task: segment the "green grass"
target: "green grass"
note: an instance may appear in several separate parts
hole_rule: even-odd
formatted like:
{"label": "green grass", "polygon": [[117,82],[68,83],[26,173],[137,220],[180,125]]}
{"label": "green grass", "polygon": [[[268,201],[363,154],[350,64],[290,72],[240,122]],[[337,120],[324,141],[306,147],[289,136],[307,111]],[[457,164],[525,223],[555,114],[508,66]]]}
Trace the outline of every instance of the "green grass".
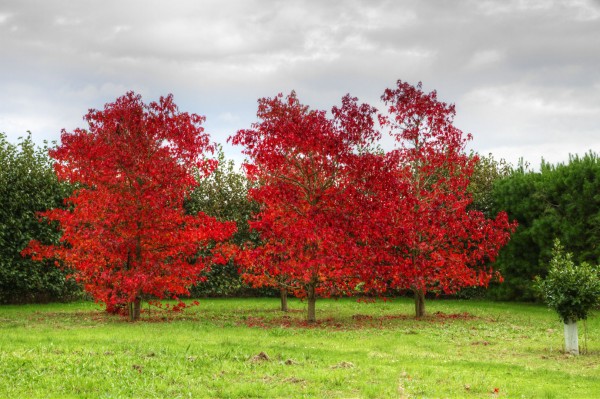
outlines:
{"label": "green grass", "polygon": [[[87,303],[0,307],[0,398],[74,397],[103,398],[139,397],[144,398],[241,398],[264,397],[369,398],[497,398],[600,398],[600,317],[595,317],[587,321],[587,354],[577,357],[562,354],[562,326],[554,314],[543,306],[472,301],[427,301],[428,318],[414,321],[412,301],[404,299],[366,304],[347,300],[318,300],[317,315],[321,322],[308,328],[303,321],[306,304],[296,300],[290,302],[291,313],[284,315],[277,310],[278,299],[209,299],[179,315],[154,310],[144,313],[142,322],[129,323],[117,316],[108,316],[95,304]],[[580,343],[583,344],[583,326],[580,322]],[[268,360],[260,359],[260,351],[269,356]]]}

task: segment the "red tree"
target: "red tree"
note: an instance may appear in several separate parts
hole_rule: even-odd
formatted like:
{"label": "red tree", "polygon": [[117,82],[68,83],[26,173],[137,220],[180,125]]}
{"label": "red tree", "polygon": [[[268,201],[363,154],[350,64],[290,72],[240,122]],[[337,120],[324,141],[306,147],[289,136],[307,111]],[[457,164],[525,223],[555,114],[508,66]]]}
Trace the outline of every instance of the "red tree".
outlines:
{"label": "red tree", "polygon": [[464,149],[470,135],[465,138],[460,130],[453,126],[455,107],[438,100],[435,92],[423,93],[420,84],[415,87],[399,81],[396,88],[386,90],[382,99],[388,107],[390,118],[382,118],[384,126],[389,127],[398,147],[385,157],[387,178],[377,188],[378,212],[373,213],[371,219],[375,223],[372,235],[377,244],[372,246],[378,277],[369,283],[376,289],[388,287],[413,290],[415,297],[416,317],[423,317],[425,310],[424,300],[426,292],[453,293],[464,287],[486,286],[495,275],[489,265],[517,225],[509,223],[506,213],[499,213],[495,219],[486,219],[481,212],[468,209],[472,199],[467,189],[477,158],[466,156]]}
{"label": "red tree", "polygon": [[[105,303],[108,311],[127,311],[131,320],[139,319],[142,295],[177,298],[188,293],[187,288],[198,281],[201,272],[209,265],[210,259],[196,256],[207,243],[227,239],[236,230],[233,224],[220,222],[202,213],[186,216],[183,206],[184,198],[197,183],[192,172],[197,168],[207,175],[214,166],[214,161],[205,160],[204,153],[214,151],[201,125],[205,118],[197,115],[179,112],[170,95],[148,105],[143,103],[140,96],[130,92],[99,110],[91,110],[85,117],[90,130],[77,129],[72,133],[62,132],[60,146],[49,153],[56,160],[55,169],[59,179],[74,183],[78,188],[66,202],[69,209],[56,209],[40,214],[50,221],[57,221],[64,230],[60,246],[49,246],[33,241],[25,252],[36,259],[55,258],[58,264],[75,270],[75,276],[95,299]],[[186,305],[180,301],[173,309],[177,310]]]}
{"label": "red tree", "polygon": [[366,105],[359,105],[353,97],[345,96],[341,107],[332,109],[333,117],[328,118],[325,111],[312,110],[301,104],[293,92],[284,99],[282,95],[260,99],[257,115],[260,120],[251,129],[238,131],[231,139],[234,144],[242,145],[250,161],[245,165],[249,178],[258,184],[250,193],[251,198],[263,206],[251,226],[259,231],[264,245],[245,249],[238,257],[245,280],[255,285],[279,284],[301,297],[308,299],[308,321],[315,321],[315,303],[317,297],[337,295],[350,292],[360,281],[354,256],[356,240],[351,237],[356,228],[353,216],[355,204],[353,192],[356,188],[354,177],[360,166],[359,150],[368,146],[377,138],[373,120],[375,109]]}

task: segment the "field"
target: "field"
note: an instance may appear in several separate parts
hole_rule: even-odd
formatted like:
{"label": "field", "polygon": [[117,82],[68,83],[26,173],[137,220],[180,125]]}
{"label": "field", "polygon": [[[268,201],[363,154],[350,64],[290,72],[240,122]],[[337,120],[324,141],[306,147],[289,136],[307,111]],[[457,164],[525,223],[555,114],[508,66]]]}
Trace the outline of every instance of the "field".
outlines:
{"label": "field", "polygon": [[[600,316],[587,320],[587,354],[577,357],[562,354],[562,326],[553,312],[540,305],[497,303],[481,301],[433,300],[427,302],[428,316],[421,320],[412,319],[413,303],[407,299],[373,303],[357,303],[352,300],[318,300],[317,305],[318,324],[308,327],[303,320],[306,305],[298,300],[290,300],[291,313],[284,314],[277,310],[278,299],[209,299],[180,315],[147,308],[140,323],[130,323],[119,317],[106,315],[95,303],[83,303],[0,307],[0,398],[76,397],[99,398],[204,398],[299,397],[332,398],[587,398],[600,396]],[[580,345],[585,346],[583,326],[580,322]]]}

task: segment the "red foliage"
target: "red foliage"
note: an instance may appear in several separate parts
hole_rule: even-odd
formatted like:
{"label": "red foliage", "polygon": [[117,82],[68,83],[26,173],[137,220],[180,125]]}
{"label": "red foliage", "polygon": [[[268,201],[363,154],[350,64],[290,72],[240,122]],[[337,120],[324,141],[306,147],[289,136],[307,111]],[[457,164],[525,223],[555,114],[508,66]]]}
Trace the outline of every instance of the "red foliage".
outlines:
{"label": "red foliage", "polygon": [[365,279],[368,288],[379,291],[390,288],[412,290],[421,296],[426,292],[453,293],[464,287],[486,286],[495,275],[489,265],[517,225],[509,222],[506,213],[500,213],[494,220],[486,219],[481,212],[468,208],[472,201],[467,189],[477,158],[466,156],[464,149],[470,135],[465,138],[460,130],[453,126],[454,107],[438,100],[435,93],[423,93],[420,84],[415,87],[399,81],[395,89],[387,89],[381,99],[388,105],[390,117],[381,118],[383,125],[388,127],[397,147],[380,160],[385,175],[380,184],[372,184],[377,204],[370,213],[371,227],[370,261],[376,271],[370,270]]}
{"label": "red foliage", "polygon": [[256,286],[282,284],[299,297],[308,297],[309,303],[317,296],[330,296],[350,293],[359,281],[357,267],[355,230],[357,221],[353,216],[356,212],[357,171],[361,168],[360,150],[370,145],[378,136],[373,120],[376,110],[366,104],[359,105],[354,97],[344,96],[341,107],[332,109],[332,117],[328,117],[325,111],[313,110],[301,104],[293,91],[286,99],[281,94],[273,98],[262,98],[259,102],[257,115],[260,121],[247,130],[240,130],[230,139],[234,144],[243,146],[249,161],[245,166],[249,178],[257,184],[249,195],[263,207],[250,226],[259,231],[264,245],[248,248],[237,255],[245,280]]}
{"label": "red foliage", "polygon": [[467,189],[477,157],[465,155],[465,145],[470,138],[453,126],[454,107],[438,100],[435,92],[425,94],[419,85],[415,87],[399,81],[396,89],[387,89],[381,98],[389,108],[389,116],[379,116],[380,123],[389,130],[396,144],[395,149],[385,154],[368,149],[379,136],[372,123],[376,110],[368,105],[358,105],[356,100],[346,95],[340,108],[334,108],[330,119],[324,111],[314,111],[299,103],[294,93],[285,99],[281,96],[259,100],[258,116],[261,121],[248,130],[241,130],[231,138],[234,144],[243,145],[250,160],[246,167],[249,176],[258,186],[249,194],[263,206],[251,226],[260,232],[264,245],[244,249],[238,255],[244,278],[253,285],[283,285],[302,297],[310,297],[354,294],[357,288],[366,293],[382,293],[390,289],[414,291],[421,304],[426,292],[453,293],[464,287],[487,285],[497,275],[489,266],[516,226],[502,212],[492,221],[470,207],[472,199]]}
{"label": "red foliage", "polygon": [[[59,147],[49,152],[56,161],[55,170],[60,179],[76,184],[77,190],[66,201],[67,208],[50,210],[41,214],[43,218],[60,223],[64,233],[59,246],[31,242],[24,252],[35,259],[56,258],[62,265],[74,269],[76,277],[96,300],[105,303],[109,311],[123,309],[124,305],[138,301],[143,294],[164,298],[189,294],[186,288],[198,281],[200,272],[208,266],[211,259],[197,258],[198,251],[210,242],[226,240],[236,230],[233,224],[220,222],[204,214],[186,215],[183,208],[184,198],[197,183],[192,173],[196,167],[206,175],[214,168],[214,161],[206,160],[203,155],[214,150],[201,126],[204,118],[198,115],[179,112],[170,95],[148,105],[143,103],[140,96],[131,92],[106,105],[103,111],[91,110],[85,117],[90,130],[76,129],[72,134],[63,130]],[[175,305],[174,310],[180,310],[185,306]]]}

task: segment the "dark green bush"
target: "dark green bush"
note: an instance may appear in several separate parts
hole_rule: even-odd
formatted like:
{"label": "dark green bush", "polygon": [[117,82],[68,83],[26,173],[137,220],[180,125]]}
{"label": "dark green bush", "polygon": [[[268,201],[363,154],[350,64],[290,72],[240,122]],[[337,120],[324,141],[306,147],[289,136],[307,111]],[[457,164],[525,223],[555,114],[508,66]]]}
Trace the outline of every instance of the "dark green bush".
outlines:
{"label": "dark green bush", "polygon": [[[247,198],[248,191],[250,187],[250,183],[244,174],[237,170],[234,163],[230,160],[226,160],[222,148],[218,145],[217,154],[218,166],[213,173],[204,178],[198,178],[199,184],[185,202],[186,211],[191,214],[203,212],[222,221],[235,221],[238,230],[231,239],[230,244],[241,245],[247,242],[258,242],[259,238],[257,233],[250,230],[248,223],[252,216],[258,209],[258,205]],[[210,271],[204,273],[205,281],[191,288],[191,297],[218,297],[271,295],[271,290],[256,290],[249,287],[243,282],[233,261],[229,261],[226,265],[213,265]]]}
{"label": "dark green bush", "polygon": [[492,286],[489,292],[491,298],[505,300],[536,300],[537,296],[533,286],[534,276],[546,277],[552,253],[552,244],[554,237],[559,238],[567,251],[572,253],[575,263],[600,264],[600,231],[598,227],[600,222],[600,158],[594,153],[590,152],[582,157],[571,155],[569,162],[553,165],[543,162],[539,171],[531,171],[522,165],[514,169],[511,174],[496,181],[493,186],[493,212],[505,210],[511,220],[517,220],[519,226],[509,242],[500,252],[494,266],[504,276],[504,283]]}
{"label": "dark green bush", "polygon": [[20,139],[17,145],[9,143],[4,134],[0,133],[0,236],[0,303],[16,303],[62,301],[80,296],[81,291],[75,281],[65,278],[69,271],[61,271],[51,262],[35,262],[21,256],[21,252],[33,238],[45,243],[57,243],[61,235],[56,226],[38,220],[35,213],[63,205],[63,200],[70,193],[71,187],[58,181],[52,169],[52,163],[48,156],[46,148],[36,148],[29,134],[25,139]]}
{"label": "dark green bush", "polygon": [[225,265],[214,265],[209,272],[205,273],[206,281],[198,284],[190,289],[191,297],[195,298],[208,297],[273,297],[279,294],[275,289],[269,287],[261,288],[253,288],[244,283],[241,278],[234,263],[231,261]]}

